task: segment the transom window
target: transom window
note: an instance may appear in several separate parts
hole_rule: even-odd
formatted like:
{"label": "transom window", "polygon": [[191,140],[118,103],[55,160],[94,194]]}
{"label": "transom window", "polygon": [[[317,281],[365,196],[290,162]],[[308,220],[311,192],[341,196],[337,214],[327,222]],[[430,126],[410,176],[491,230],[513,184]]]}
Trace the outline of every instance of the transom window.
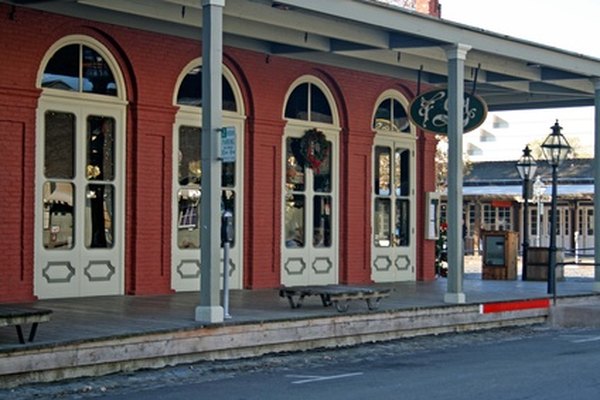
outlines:
{"label": "transom window", "polygon": [[331,108],[328,99],[318,86],[309,82],[298,85],[289,96],[286,106],[285,113],[286,118],[325,123],[333,123],[333,117]]}
{"label": "transom window", "polygon": [[[184,78],[179,88],[177,95],[177,104],[181,105],[197,107],[202,107],[202,69],[200,65],[191,69]],[[231,85],[227,79],[223,75],[222,80],[222,97],[223,101],[222,108],[225,111],[237,112],[237,105],[234,93]]]}
{"label": "transom window", "polygon": [[401,132],[406,133],[410,133],[410,123],[405,109],[397,99],[389,98],[382,101],[377,108],[373,122],[373,128],[380,131]]}
{"label": "transom window", "polygon": [[118,96],[116,80],[113,72],[104,57],[95,50],[83,44],[71,44],[63,47],[56,51],[47,64],[42,77],[42,87],[46,88],[83,93],[89,93],[113,96]]}

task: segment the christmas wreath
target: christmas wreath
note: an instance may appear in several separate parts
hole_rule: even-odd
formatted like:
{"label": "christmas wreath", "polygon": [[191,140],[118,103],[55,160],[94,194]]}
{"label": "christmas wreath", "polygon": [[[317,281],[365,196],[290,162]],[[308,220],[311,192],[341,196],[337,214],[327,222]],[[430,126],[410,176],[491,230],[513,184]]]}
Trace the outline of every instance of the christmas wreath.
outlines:
{"label": "christmas wreath", "polygon": [[300,142],[300,154],[305,166],[307,166],[312,169],[317,173],[319,173],[321,165],[327,158],[329,156],[330,146],[322,132],[314,128],[306,131]]}

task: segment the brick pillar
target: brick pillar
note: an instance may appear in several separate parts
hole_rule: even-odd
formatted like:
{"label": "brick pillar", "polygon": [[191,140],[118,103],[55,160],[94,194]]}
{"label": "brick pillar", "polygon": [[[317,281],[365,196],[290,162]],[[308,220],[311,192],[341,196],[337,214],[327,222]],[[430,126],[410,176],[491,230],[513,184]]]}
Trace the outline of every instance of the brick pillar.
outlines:
{"label": "brick pillar", "polygon": [[34,219],[35,155],[35,113],[40,92],[36,90],[12,90],[0,88],[0,157],[2,164],[0,171],[0,181],[4,183],[0,196],[0,202],[4,208],[2,227],[3,235],[0,246],[3,260],[0,270],[0,302],[30,301],[34,299],[33,290]]}
{"label": "brick pillar", "polygon": [[127,214],[125,231],[126,235],[126,276],[125,289],[127,294],[155,294],[171,292],[171,263],[172,169],[172,139],[176,108],[172,106],[137,105],[133,106],[131,124],[128,130],[128,156],[126,186],[126,204]]}
{"label": "brick pillar", "polygon": [[370,234],[371,230],[372,150],[374,135],[372,131],[363,131],[353,130],[349,132],[341,132],[340,142],[341,148],[340,155],[342,156],[340,178],[340,258],[339,262],[340,272],[340,281],[347,284],[371,282],[371,267],[370,263],[371,251],[371,243]]}
{"label": "brick pillar", "polygon": [[435,159],[436,147],[438,142],[435,135],[421,131],[418,134],[418,146],[417,189],[417,245],[417,280],[427,281],[435,279],[435,240],[425,240],[425,234],[426,224],[425,193],[435,191]]}
{"label": "brick pillar", "polygon": [[277,287],[280,283],[281,253],[281,210],[282,178],[281,174],[282,166],[282,139],[285,125],[283,120],[252,119],[248,123],[244,172],[245,188],[244,226],[245,231],[244,256],[244,286],[251,289]]}

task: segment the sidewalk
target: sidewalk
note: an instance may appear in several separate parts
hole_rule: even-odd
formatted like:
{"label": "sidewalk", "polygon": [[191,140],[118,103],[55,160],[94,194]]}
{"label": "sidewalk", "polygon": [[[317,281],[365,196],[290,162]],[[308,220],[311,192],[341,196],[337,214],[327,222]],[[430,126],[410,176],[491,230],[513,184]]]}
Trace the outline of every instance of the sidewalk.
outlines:
{"label": "sidewalk", "polygon": [[[14,327],[0,328],[0,386],[33,381],[53,380],[86,375],[95,375],[140,368],[156,368],[166,365],[205,359],[245,357],[280,351],[306,350],[310,348],[339,346],[418,335],[540,323],[548,320],[548,306],[490,314],[482,314],[480,305],[507,301],[519,304],[532,299],[548,299],[546,282],[481,280],[475,260],[466,260],[464,287],[467,304],[451,305],[442,302],[446,291],[446,278],[440,278],[430,282],[414,282],[372,285],[393,289],[391,296],[382,300],[378,310],[369,311],[364,301],[353,301],[347,313],[340,313],[331,307],[323,307],[318,297],[308,297],[300,309],[291,309],[286,299],[279,297],[277,290],[235,290],[230,293],[230,319],[221,324],[203,325],[194,320],[195,307],[199,304],[199,293],[180,293],[162,296],[117,296],[37,301],[32,306],[54,310],[51,321],[40,325],[35,343],[18,344]],[[566,280],[557,283],[559,303],[600,298],[592,292],[593,278],[567,274]]]}

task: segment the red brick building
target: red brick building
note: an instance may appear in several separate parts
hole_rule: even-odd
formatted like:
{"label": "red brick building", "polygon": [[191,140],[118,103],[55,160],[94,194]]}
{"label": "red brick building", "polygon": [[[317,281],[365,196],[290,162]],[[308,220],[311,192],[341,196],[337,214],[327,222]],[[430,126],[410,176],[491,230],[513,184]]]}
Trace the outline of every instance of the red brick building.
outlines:
{"label": "red brick building", "polygon": [[[204,6],[222,9],[222,75],[221,79],[223,129],[219,131],[233,158],[220,162],[220,207],[211,205],[211,215],[231,211],[234,226],[228,270],[231,288],[252,289],[304,284],[394,282],[434,279],[434,224],[429,193],[434,191],[435,136],[408,122],[409,101],[430,88],[448,86],[447,126],[452,187],[461,187],[460,164],[463,88],[475,88],[491,110],[595,104],[598,62],[588,58],[441,20],[437,0],[406,2],[410,10],[367,0],[299,1],[236,0],[192,2],[185,0],[138,2],[1,0],[0,5],[0,135],[3,218],[1,248],[4,258],[0,271],[0,302],[28,301],[36,298],[158,294],[199,290],[202,222],[200,210],[203,173],[202,161],[220,149],[202,147],[201,137],[211,136],[212,129],[202,130],[202,27]],[[448,301],[463,302],[460,232],[450,232]],[[448,203],[450,230],[460,226],[462,199],[454,192]]]}
{"label": "red brick building", "polygon": [[[0,3],[0,32],[3,60],[0,66],[0,129],[4,215],[2,249],[4,260],[0,269],[0,302],[26,301],[36,298],[123,294],[158,294],[181,290],[199,290],[199,158],[200,106],[201,42],[194,40]],[[369,283],[373,281],[426,280],[434,278],[433,241],[422,240],[424,192],[433,191],[435,137],[408,125],[405,109],[417,90],[415,82],[226,46],[223,51],[224,122],[236,130],[238,159],[223,168],[223,206],[234,211],[236,240],[233,245],[230,274],[233,288],[263,288],[302,283]],[[324,146],[315,164],[306,163],[306,145]],[[404,218],[394,225],[389,220],[374,222],[374,213],[380,218]],[[306,135],[311,128],[317,130],[312,143]],[[303,243],[291,243],[295,234]]]}

